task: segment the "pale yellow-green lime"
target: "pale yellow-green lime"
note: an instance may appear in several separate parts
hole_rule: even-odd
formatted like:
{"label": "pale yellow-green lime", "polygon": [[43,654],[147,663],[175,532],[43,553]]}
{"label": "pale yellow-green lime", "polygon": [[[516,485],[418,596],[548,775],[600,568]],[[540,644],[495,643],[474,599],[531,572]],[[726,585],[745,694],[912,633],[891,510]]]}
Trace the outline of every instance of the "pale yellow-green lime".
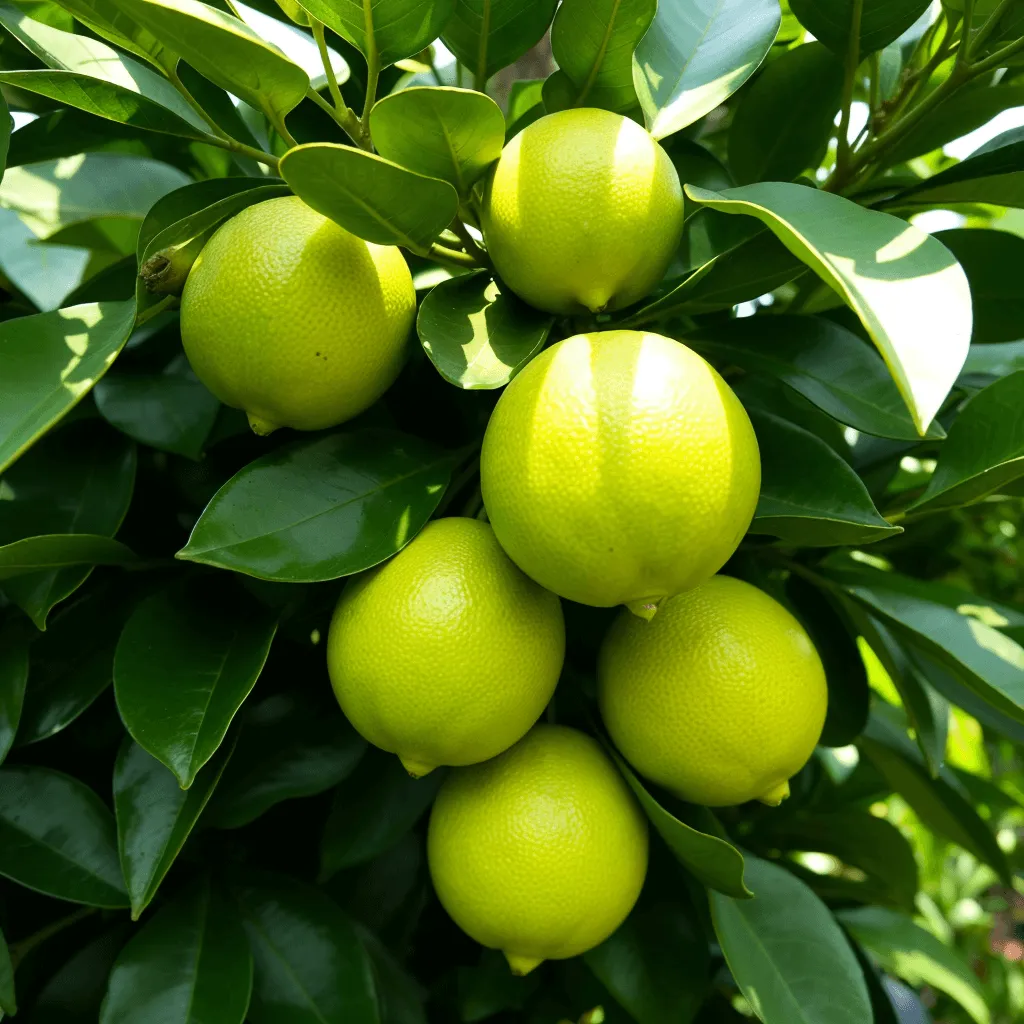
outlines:
{"label": "pale yellow-green lime", "polygon": [[407,342],[416,311],[415,293],[407,263],[397,247],[381,246],[359,239],[292,196],[256,203],[224,224],[207,243],[190,271],[181,300],[181,332],[185,351],[197,376],[223,403],[246,410],[252,429],[263,435],[283,425],[303,430],[321,430],[352,418],[377,400],[396,379],[407,354]]}
{"label": "pale yellow-green lime", "polygon": [[608,937],[624,921],[641,891],[647,867],[648,841],[646,820],[627,785],[594,739],[571,728],[542,724],[504,754],[481,765],[453,771],[443,783],[431,815],[428,838],[428,864],[439,899],[456,923],[481,945],[503,951],[515,973],[525,974],[545,959],[564,959],[583,953]]}
{"label": "pale yellow-green lime", "polygon": [[664,150],[640,125],[626,117],[600,109],[582,108],[552,113],[527,126],[506,145],[490,179],[482,208],[482,228],[489,253],[502,279],[525,300],[538,308],[560,314],[620,309],[642,298],[659,282],[680,242],[683,218],[683,197],[677,172]]}
{"label": "pale yellow-green lime", "polygon": [[599,660],[599,701],[604,722],[620,751],[641,774],[691,802],[713,806],[736,805],[756,798],[775,806],[789,795],[788,781],[809,759],[822,732],[827,706],[826,676],[820,659],[804,628],[783,606],[750,583],[718,575],[697,588],[667,601],[654,621],[645,622],[627,614],[620,615],[604,641]]}
{"label": "pale yellow-green lime", "polygon": [[553,694],[562,668],[565,645],[564,623],[559,599],[526,577],[505,555],[488,525],[475,519],[445,518],[431,523],[395,558],[351,581],[341,595],[331,625],[327,648],[330,677],[341,708],[358,731],[370,742],[399,756],[410,773],[420,777],[439,765],[469,765],[491,758],[518,741],[538,719]]}
{"label": "pale yellow-green lime", "polygon": [[759,495],[760,463],[756,439],[747,414],[731,389],[706,361],[683,345],[659,335],[629,330],[575,336],[556,344],[534,359],[506,388],[491,417],[482,447],[481,476],[484,503],[497,537],[511,558],[539,584],[573,601],[596,606],[628,605],[638,614],[652,616],[662,600],[708,580],[734,552],[750,524]]}

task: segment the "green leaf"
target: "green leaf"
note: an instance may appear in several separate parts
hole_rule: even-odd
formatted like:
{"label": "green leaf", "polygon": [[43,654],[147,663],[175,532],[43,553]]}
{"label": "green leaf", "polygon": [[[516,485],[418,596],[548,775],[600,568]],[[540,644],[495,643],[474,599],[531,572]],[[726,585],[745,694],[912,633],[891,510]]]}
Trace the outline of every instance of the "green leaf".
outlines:
{"label": "green leaf", "polygon": [[657,0],[562,0],[554,19],[551,31],[552,53],[558,69],[543,86],[543,98],[546,109],[551,112],[572,107],[595,107],[625,113],[635,110],[638,101],[633,79],[633,54],[654,19]]}
{"label": "green leaf", "polygon": [[178,55],[169,51],[150,33],[135,22],[118,8],[113,0],[62,0],[61,6],[95,33],[118,47],[143,58],[163,70],[173,70],[178,60]]}
{"label": "green leaf", "polygon": [[367,569],[396,553],[417,534],[442,499],[454,464],[452,456],[419,439],[391,431],[369,430],[321,436],[284,446],[248,465],[215,494],[177,557],[282,582],[312,582],[338,578]]}
{"label": "green leaf", "polygon": [[380,1024],[428,1024],[423,1005],[426,994],[417,981],[406,972],[384,944],[369,929],[356,922],[356,932],[370,956],[379,1005]]}
{"label": "green leaf", "polygon": [[325,1024],[381,1024],[369,957],[352,923],[322,891],[281,877],[269,876],[240,885],[234,890],[253,951],[255,972],[252,1000],[247,1016],[251,1024],[280,1024],[285,1021]]}
{"label": "green leaf", "polygon": [[6,101],[0,94],[0,183],[3,179],[8,155],[12,123]]}
{"label": "green leaf", "polygon": [[123,922],[102,932],[72,955],[47,981],[31,1005],[34,1024],[97,1024],[111,969],[131,927]]}
{"label": "green leaf", "polygon": [[395,846],[427,811],[443,779],[444,773],[436,771],[421,779],[411,778],[394,755],[371,749],[355,771],[338,789],[325,827],[321,849],[321,881],[340,870],[367,862]]}
{"label": "green leaf", "polygon": [[114,659],[114,685],[118,707],[128,732],[144,749],[170,768],[183,788],[188,788],[222,743],[233,718],[255,684],[268,655],[277,622],[241,592],[220,581],[200,577],[147,598],[134,610],[121,635]]}
{"label": "green leaf", "polygon": [[128,902],[118,861],[114,820],[108,809],[92,790],[77,780],[51,769],[31,766],[0,767],[0,874],[19,884],[55,898],[97,907],[119,909],[127,906]]}
{"label": "green leaf", "polygon": [[22,713],[29,667],[28,640],[26,632],[16,620],[8,617],[0,628],[0,765],[4,761],[14,742]]}
{"label": "green leaf", "polygon": [[14,970],[8,948],[2,932],[0,932],[0,1012],[12,1016],[17,1013],[17,1005],[15,993]]}
{"label": "green leaf", "polygon": [[277,694],[246,710],[236,750],[207,815],[218,828],[238,828],[254,820],[281,801],[313,795],[334,787],[350,774],[366,750],[366,743],[349,724],[333,700],[328,704],[289,694]]}
{"label": "green leaf", "polygon": [[127,565],[137,560],[137,556],[123,544],[108,537],[90,534],[58,534],[29,537],[0,547],[0,581],[26,574],[84,565]]}
{"label": "green leaf", "polygon": [[0,470],[5,469],[41,435],[80,401],[107,370],[125,343],[134,324],[135,304],[129,301],[86,304],[0,323],[0,363],[5,368],[0,380]]}
{"label": "green leaf", "polygon": [[311,207],[357,236],[378,244],[401,245],[420,254],[425,253],[433,240],[456,216],[459,196],[448,182],[415,173],[381,157],[342,145],[327,143],[313,143],[291,149],[281,161],[281,172],[293,191]]}
{"label": "green leaf", "polygon": [[784,542],[810,546],[831,546],[868,544],[902,532],[901,528],[890,524],[878,513],[863,482],[856,473],[826,442],[806,429],[770,413],[755,409],[749,409],[761,452],[762,476],[761,494],[750,531],[775,537]]}
{"label": "green leaf", "polygon": [[253,957],[235,907],[207,880],[193,885],[159,910],[124,947],[114,966],[100,1017],[100,1024],[152,1024],[157,1020],[171,1024],[204,1024],[210,1020],[222,1024],[240,1024],[245,1019],[253,983]]}
{"label": "green leaf", "polygon": [[376,103],[370,114],[370,128],[377,151],[385,158],[421,175],[446,181],[453,185],[461,196],[467,195],[471,187],[500,155],[504,141],[505,122],[500,109],[493,100],[481,93],[463,89],[443,87],[416,87],[401,90]]}
{"label": "green leaf", "polygon": [[953,254],[967,275],[971,290],[975,315],[971,345],[1010,342],[1024,337],[1024,302],[1015,268],[1024,262],[1024,238],[1005,231],[982,229],[955,229],[939,232],[935,235]]}
{"label": "green leaf", "polygon": [[744,94],[735,113],[728,138],[729,165],[740,184],[769,180],[790,180],[805,170],[817,168],[827,148],[841,100],[844,75],[842,63],[820,42],[797,46],[770,63]]}
{"label": "green leaf", "polygon": [[839,919],[847,930],[878,959],[885,969],[915,986],[927,985],[944,992],[959,1003],[978,1024],[987,1024],[992,1019],[981,982],[967,963],[963,961],[956,950],[952,949],[904,915],[882,907],[862,907],[838,912]]}
{"label": "green leaf", "polygon": [[884,358],[922,436],[926,432],[962,368],[970,340],[972,319],[970,293],[966,276],[944,245],[906,222],[880,212],[868,210],[840,196],[790,183],[762,183],[717,193],[689,186],[685,189],[690,198],[724,212],[750,214],[765,223],[787,247],[842,296],[858,316]]}
{"label": "green leaf", "polygon": [[1022,341],[988,345],[971,345],[962,375],[984,374],[994,377],[1002,377],[1024,369],[1024,339]]}
{"label": "green leaf", "polygon": [[381,67],[386,67],[420,52],[439,36],[453,14],[456,0],[302,0],[301,7],[354,46],[365,56],[376,55]]}
{"label": "green leaf", "polygon": [[214,757],[200,772],[189,790],[182,790],[173,775],[165,766],[136,743],[128,741],[122,746],[114,768],[113,790],[120,860],[131,903],[133,920],[137,920],[152,900],[185,843],[218,784],[235,747],[230,741],[223,744]]}
{"label": "green leaf", "polygon": [[782,867],[748,855],[746,869],[757,894],[751,901],[737,901],[714,891],[709,894],[713,922],[723,955],[743,995],[764,1024],[867,1024],[872,1020],[869,998],[862,971],[846,939],[829,910],[812,891]]}
{"label": "green leaf", "polygon": [[[0,503],[0,544],[42,534],[89,533],[111,537],[118,530],[127,511],[134,489],[136,458],[134,444],[90,423],[48,435],[0,478],[0,491],[6,492],[9,499]],[[46,619],[53,606],[73,593],[89,575],[90,568],[74,568],[18,577],[5,583],[5,594],[31,617],[38,629],[45,629]]]}
{"label": "green leaf", "polygon": [[691,807],[690,811],[700,827],[691,827],[667,811],[646,789],[622,758],[609,748],[620,771],[639,801],[646,815],[679,862],[701,883],[711,889],[739,899],[747,899],[753,895],[745,881],[745,861],[740,851],[720,835],[721,829],[713,814],[705,808]]}
{"label": "green leaf", "polygon": [[724,102],[746,82],[768,54],[781,25],[781,12],[778,0],[720,0],[716,4],[661,3],[650,29],[637,47],[633,72],[636,89],[649,131],[659,139],[685,128]]}
{"label": "green leaf", "polygon": [[[749,317],[699,327],[684,338],[687,345],[723,364],[735,364],[752,373],[769,376],[784,383],[833,418],[861,432],[880,437],[917,441],[919,434],[885,364],[854,333],[828,319],[807,316],[773,315]],[[943,438],[944,432],[938,423],[932,423],[928,437]]]}
{"label": "green leaf", "polygon": [[[476,85],[482,89],[485,81],[497,71],[515,62],[537,43],[545,33],[554,15],[557,0],[456,0],[454,12],[441,31],[441,38],[462,64],[474,73]],[[514,122],[520,114],[514,114],[510,96],[509,121]]]}
{"label": "green leaf", "polygon": [[[861,59],[893,42],[915,23],[929,6],[929,0],[862,0],[859,51]],[[790,7],[803,25],[819,40],[829,47],[844,60],[850,48],[855,0],[790,0]]]}
{"label": "green leaf", "polygon": [[307,74],[278,50],[265,42],[241,20],[196,0],[113,0],[122,11],[213,83],[265,113],[272,123],[281,124],[284,118],[304,97],[310,86]]}
{"label": "green leaf", "polygon": [[504,291],[486,270],[452,278],[434,287],[422,302],[417,318],[417,332],[424,350],[440,374],[451,383],[463,389],[493,389],[503,387],[544,347],[555,319],[523,303],[510,291]]}

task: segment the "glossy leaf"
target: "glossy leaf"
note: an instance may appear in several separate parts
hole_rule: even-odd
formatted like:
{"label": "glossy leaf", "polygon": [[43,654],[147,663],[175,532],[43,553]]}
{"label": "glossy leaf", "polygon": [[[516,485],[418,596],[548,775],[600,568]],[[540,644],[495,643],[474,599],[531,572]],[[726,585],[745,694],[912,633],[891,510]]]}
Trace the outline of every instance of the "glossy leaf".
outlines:
{"label": "glossy leaf", "polygon": [[694,817],[700,824],[701,828],[692,827],[677,818],[659,804],[619,755],[612,750],[613,758],[655,829],[682,865],[699,881],[710,889],[740,899],[747,899],[753,895],[745,882],[745,860],[739,850],[717,834],[721,829],[712,813],[705,808],[692,808]]}
{"label": "glossy leaf", "polygon": [[877,511],[864,484],[852,468],[821,439],[802,427],[767,412],[751,409],[751,418],[757,434],[762,466],[761,494],[750,531],[773,536],[785,542],[811,546],[832,546],[870,543],[901,532],[901,528],[889,524]]}
{"label": "glossy leaf", "polygon": [[0,629],[0,765],[4,761],[14,742],[22,713],[29,667],[28,638],[24,629],[12,619],[7,619]]}
{"label": "glossy leaf", "polygon": [[0,97],[0,182],[2,182],[8,155],[12,121],[9,112],[6,101],[1,95]]}
{"label": "glossy leaf", "polygon": [[498,105],[484,94],[468,90],[444,87],[416,87],[401,90],[381,100],[373,107],[370,118],[370,128],[377,151],[385,158],[421,175],[444,180],[454,186],[460,195],[466,195],[471,187],[500,155],[504,140],[505,122]]}
{"label": "glossy leaf", "polygon": [[252,947],[255,966],[253,993],[247,1019],[253,1024],[278,1024],[285,1020],[299,1024],[379,1024],[380,1018],[369,957],[351,921],[320,891],[281,877],[266,877],[236,887],[234,891]]}
{"label": "glossy leaf", "polygon": [[415,252],[424,253],[433,240],[455,217],[458,205],[458,194],[448,182],[414,173],[384,158],[345,146],[327,143],[315,143],[291,149],[281,161],[281,173],[296,194],[314,209],[357,236],[379,244],[402,245]]}
{"label": "glossy leaf", "polygon": [[133,937],[120,953],[113,970],[98,1024],[188,1024],[205,1024],[210,1020],[223,1024],[240,1024],[245,1018],[253,982],[253,958],[236,908],[207,880],[192,886],[160,909]]}
{"label": "glossy leaf", "polygon": [[[515,62],[537,43],[545,33],[555,12],[556,0],[456,0],[453,14],[441,30],[441,38],[462,64],[474,73],[476,83],[481,89],[486,80],[497,71]],[[510,122],[515,120],[510,107]]]}
{"label": "glossy leaf", "polygon": [[543,348],[555,319],[523,303],[510,290],[503,291],[486,270],[452,278],[436,286],[423,300],[417,318],[417,331],[423,348],[441,375],[452,384],[464,389],[492,389],[502,387]]}
{"label": "glossy leaf", "polygon": [[27,574],[85,565],[127,565],[137,560],[136,555],[123,544],[108,537],[84,533],[80,534],[59,534],[35,536],[12,542],[0,547],[0,581]]}
{"label": "glossy leaf", "polygon": [[545,83],[543,93],[545,107],[550,112],[571,107],[595,107],[625,113],[636,108],[638,100],[633,81],[633,53],[653,21],[657,5],[656,0],[562,0],[554,19],[551,31],[552,53],[559,69]]}
{"label": "glossy leaf", "polygon": [[244,716],[238,746],[207,815],[218,828],[237,828],[249,823],[283,800],[309,796],[331,789],[350,774],[366,750],[366,742],[356,733],[334,702],[320,704],[303,695],[278,694],[248,709]]}
{"label": "glossy leaf", "polygon": [[0,323],[0,363],[5,368],[0,383],[0,470],[5,469],[44,432],[82,399],[109,367],[125,343],[134,323],[135,305],[131,301],[88,304]]}
{"label": "glossy leaf", "polygon": [[729,165],[738,183],[772,180],[790,180],[809,168],[817,167],[827,147],[841,101],[844,74],[842,63],[821,43],[809,43],[792,49],[770,63],[744,94],[735,114],[728,138]]}
{"label": "glossy leaf", "polygon": [[690,125],[722,103],[749,79],[771,48],[781,25],[781,12],[778,0],[722,0],[716,3],[660,3],[652,25],[636,49],[634,72],[636,89],[649,131],[660,139]]}
{"label": "glossy leaf", "polygon": [[17,1006],[14,979],[14,970],[8,948],[2,932],[0,932],[0,1012],[12,1016],[17,1013]]}
{"label": "glossy leaf", "polygon": [[339,787],[325,827],[321,850],[321,879],[327,878],[340,870],[369,861],[393,847],[427,811],[443,779],[443,772],[435,771],[421,780],[410,777],[396,756],[374,750],[370,751],[353,774]]}
{"label": "glossy leaf", "polygon": [[[908,30],[928,8],[930,0],[862,0],[859,49],[861,60],[870,53],[884,48]],[[849,50],[852,31],[855,0],[790,0],[790,7],[799,20],[815,37],[828,46],[841,58],[845,58]]]}
{"label": "glossy leaf", "polygon": [[747,856],[748,875],[757,895],[750,901],[738,901],[714,891],[709,896],[715,929],[725,960],[742,992],[763,1024],[865,1024],[872,1019],[869,998],[861,969],[846,939],[829,910],[810,889],[783,868],[760,859]]}
{"label": "glossy leaf", "polygon": [[173,771],[182,788],[188,788],[220,746],[237,711],[250,692],[265,663],[277,624],[269,614],[220,582],[197,578],[148,598],[136,608],[121,634],[114,660],[115,697],[126,728],[137,743]]}
{"label": "glossy leaf", "polygon": [[102,908],[123,908],[128,902],[117,856],[114,820],[108,809],[90,788],[73,778],[47,768],[24,766],[0,768],[0,874],[19,884],[55,898]]}
{"label": "glossy leaf", "polygon": [[120,860],[131,903],[133,919],[137,920],[152,900],[215,790],[234,749],[234,744],[229,740],[223,744],[214,757],[199,773],[189,790],[182,790],[174,776],[165,766],[136,743],[129,741],[124,744],[116,761],[113,780],[113,790]]}
{"label": "glossy leaf", "polygon": [[797,184],[762,183],[718,193],[689,186],[685,189],[690,198],[727,213],[746,213],[764,222],[784,244],[842,296],[858,316],[884,358],[921,434],[927,430],[963,366],[971,335],[972,311],[967,277],[946,247],[920,230],[890,215],[866,209],[839,196]]}
{"label": "glossy leaf", "polygon": [[311,582],[337,578],[367,569],[396,553],[418,533],[442,498],[454,463],[451,456],[416,438],[388,431],[371,430],[316,437],[285,446],[249,464],[218,491],[198,521],[187,544],[177,557],[283,582]]}
{"label": "glossy leaf", "polygon": [[[833,418],[866,434],[904,440],[918,440],[917,430],[885,364],[855,334],[829,319],[804,316],[776,315],[744,318],[701,327],[684,342],[708,357],[780,380]],[[928,436],[938,438],[945,436],[940,424],[932,423]]]}
{"label": "glossy leaf", "polygon": [[177,63],[178,55],[170,51],[150,33],[135,22],[118,8],[114,0],[67,0],[60,5],[99,36],[118,47],[143,58],[162,69],[173,70]]}

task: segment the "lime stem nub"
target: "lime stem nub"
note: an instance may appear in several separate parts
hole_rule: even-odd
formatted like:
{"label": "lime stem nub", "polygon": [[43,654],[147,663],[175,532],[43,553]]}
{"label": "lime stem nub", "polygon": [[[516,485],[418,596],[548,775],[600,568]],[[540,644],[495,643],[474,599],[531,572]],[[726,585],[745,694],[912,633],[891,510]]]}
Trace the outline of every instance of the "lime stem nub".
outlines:
{"label": "lime stem nub", "polygon": [[247,417],[249,425],[255,434],[262,436],[267,436],[279,427],[279,425],[254,413],[247,412]]}
{"label": "lime stem nub", "polygon": [[763,803],[769,806],[776,807],[780,806],[790,795],[790,787],[788,781],[784,781],[770,789],[758,798]]}
{"label": "lime stem nub", "polygon": [[517,976],[524,976],[528,974],[543,962],[544,957],[534,957],[514,954],[507,951],[503,951],[513,974]]}
{"label": "lime stem nub", "polygon": [[626,606],[630,612],[646,621],[651,621],[657,613],[661,604],[664,600],[664,596],[657,598],[648,598],[627,602]]}
{"label": "lime stem nub", "polygon": [[409,775],[416,779],[421,778],[434,770],[436,766],[425,763],[414,759],[403,757],[399,755],[399,759]]}

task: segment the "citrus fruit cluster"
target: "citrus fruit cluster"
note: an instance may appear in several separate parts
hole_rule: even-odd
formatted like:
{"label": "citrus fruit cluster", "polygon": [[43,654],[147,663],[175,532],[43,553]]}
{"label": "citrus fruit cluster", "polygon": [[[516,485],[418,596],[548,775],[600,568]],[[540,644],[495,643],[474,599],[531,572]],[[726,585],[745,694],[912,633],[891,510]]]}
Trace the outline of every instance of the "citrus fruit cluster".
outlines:
{"label": "citrus fruit cluster", "polygon": [[[427,843],[431,872],[440,900],[461,927],[485,946],[503,949],[514,971],[524,973],[544,959],[575,956],[601,942],[625,919],[641,891],[647,866],[647,824],[628,784],[596,739],[572,728],[538,723],[556,690],[566,649],[561,598],[597,607],[626,606],[602,643],[598,671],[600,717],[620,752],[642,775],[684,799],[717,807],[757,799],[777,805],[818,741],[827,707],[824,669],[806,632],[782,605],[750,584],[717,574],[734,553],[755,515],[761,464],[753,428],[740,401],[713,367],[686,346],[657,334],[614,329],[564,338],[533,359],[502,393],[485,432],[479,480],[488,521],[451,517],[432,522],[394,558],[348,582],[334,612],[327,648],[329,673],[341,708],[364,738],[397,755],[415,777],[451,765],[432,812]],[[222,400],[245,409],[255,430],[324,428],[349,419],[377,400],[399,373],[416,304],[410,273],[399,250],[362,241],[290,197],[254,205],[218,230],[192,269],[181,302],[185,348],[198,375]],[[684,207],[678,177],[666,153],[638,124],[602,110],[574,110],[542,117],[507,144],[483,195],[481,225],[488,251],[504,282],[530,304],[560,315],[616,310],[641,299],[660,280],[679,242]]]}

